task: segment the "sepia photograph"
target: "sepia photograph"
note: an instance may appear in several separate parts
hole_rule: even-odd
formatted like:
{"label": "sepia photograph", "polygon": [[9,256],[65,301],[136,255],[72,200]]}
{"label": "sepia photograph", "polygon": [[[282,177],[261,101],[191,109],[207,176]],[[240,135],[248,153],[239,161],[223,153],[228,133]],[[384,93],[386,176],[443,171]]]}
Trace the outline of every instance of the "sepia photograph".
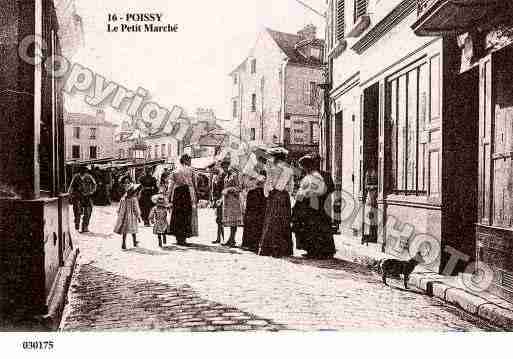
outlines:
{"label": "sepia photograph", "polygon": [[[237,0],[206,1],[150,0],[0,0],[0,329],[11,342],[19,352],[51,352],[74,337],[82,346],[102,340],[94,334],[120,335],[117,340],[127,342],[144,334],[147,340],[187,341],[192,347],[222,339],[243,344],[242,353],[252,354],[249,347],[293,333],[296,345],[319,336],[328,343],[350,342],[357,331],[358,357],[388,341],[375,336],[402,333],[396,340],[420,333],[452,335],[463,332],[469,341],[513,330],[513,2],[508,0]],[[312,341],[307,350],[330,348]]]}

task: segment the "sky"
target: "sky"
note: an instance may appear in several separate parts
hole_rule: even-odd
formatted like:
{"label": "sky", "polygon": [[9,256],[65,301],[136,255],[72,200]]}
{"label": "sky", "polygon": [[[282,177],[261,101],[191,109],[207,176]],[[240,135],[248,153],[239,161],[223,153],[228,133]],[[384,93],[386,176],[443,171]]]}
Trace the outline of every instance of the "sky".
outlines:
{"label": "sky", "polygon": [[[170,110],[175,104],[182,107],[192,115],[197,107],[212,108],[218,118],[230,120],[230,109],[231,83],[228,75],[246,56],[255,43],[258,33],[265,27],[287,32],[295,33],[307,24],[312,23],[318,27],[318,37],[324,37],[324,21],[322,17],[306,9],[295,0],[222,0],[216,1],[159,0],[77,0],[77,11],[83,20],[85,44],[72,59],[111,80],[135,91],[139,86],[148,90],[153,100]],[[163,13],[163,24],[178,24],[178,33],[107,33],[108,13],[123,15],[129,13]],[[93,113],[96,109],[88,108],[77,95],[67,100],[68,110]],[[326,5],[324,0],[303,0],[323,13]],[[124,116],[106,109],[108,119],[118,123]]]}

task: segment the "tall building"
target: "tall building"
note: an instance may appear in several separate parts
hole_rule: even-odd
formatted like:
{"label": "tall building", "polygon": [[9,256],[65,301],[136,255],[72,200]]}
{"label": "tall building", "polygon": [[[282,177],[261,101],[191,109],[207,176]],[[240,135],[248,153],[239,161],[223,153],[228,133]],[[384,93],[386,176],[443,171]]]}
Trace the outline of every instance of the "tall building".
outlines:
{"label": "tall building", "polygon": [[115,156],[114,130],[118,126],[105,120],[105,114],[103,110],[98,110],[95,116],[79,113],[66,113],[64,122],[65,140],[65,157],[66,161],[74,161],[93,160],[111,158]]}
{"label": "tall building", "polygon": [[295,34],[285,33],[266,28],[259,34],[255,45],[244,60],[230,74],[232,84],[231,103],[233,121],[239,123],[239,135],[243,141],[254,141],[270,144],[280,144],[288,148],[294,156],[318,150],[319,106],[319,84],[324,83],[322,65],[324,41],[316,37],[316,27],[309,25]]}
{"label": "tall building", "polygon": [[[378,1],[374,0],[330,0],[327,19],[326,60],[329,64],[330,91],[325,106],[327,114],[323,119],[321,152],[327,169],[331,170],[339,187],[353,197],[356,207],[361,209],[367,203],[369,174],[375,169],[378,178],[377,215],[379,230],[366,237],[366,241],[377,242],[382,250],[406,257],[411,257],[418,238],[431,239],[429,245],[422,248],[430,260],[433,269],[445,274],[472,271],[476,259],[483,258],[494,266],[496,272],[495,287],[505,293],[513,271],[511,252],[502,248],[511,236],[512,217],[510,202],[510,173],[503,160],[508,156],[511,106],[511,92],[504,87],[511,77],[511,41],[492,29],[511,19],[511,7],[508,2],[470,0],[466,2],[413,0]],[[348,221],[351,225],[346,234],[365,238],[365,214]],[[478,241],[476,245],[476,222]]]}

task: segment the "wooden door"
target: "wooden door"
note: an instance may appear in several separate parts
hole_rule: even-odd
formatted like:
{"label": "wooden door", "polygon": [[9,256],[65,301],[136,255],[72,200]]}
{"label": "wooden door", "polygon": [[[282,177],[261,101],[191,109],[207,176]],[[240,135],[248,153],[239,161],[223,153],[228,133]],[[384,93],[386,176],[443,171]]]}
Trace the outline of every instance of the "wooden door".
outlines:
{"label": "wooden door", "polygon": [[492,60],[490,55],[481,60],[480,65],[480,77],[479,82],[480,100],[479,109],[480,107],[479,122],[479,181],[478,194],[479,198],[478,203],[479,210],[478,219],[482,224],[488,225],[492,225],[491,215],[492,199],[491,195],[492,171],[492,131],[492,103],[493,99],[492,82]]}

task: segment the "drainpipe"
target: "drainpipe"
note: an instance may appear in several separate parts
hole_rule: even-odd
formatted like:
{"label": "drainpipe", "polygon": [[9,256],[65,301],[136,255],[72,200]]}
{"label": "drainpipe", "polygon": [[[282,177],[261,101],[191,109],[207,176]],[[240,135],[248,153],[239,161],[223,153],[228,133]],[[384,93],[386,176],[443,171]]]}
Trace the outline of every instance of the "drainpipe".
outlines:
{"label": "drainpipe", "polygon": [[284,141],[285,127],[285,123],[286,101],[286,68],[288,64],[289,60],[289,58],[285,58],[281,66],[282,79],[281,90],[281,106],[282,112],[281,110],[280,127],[280,143],[282,143],[284,147],[285,145]]}

